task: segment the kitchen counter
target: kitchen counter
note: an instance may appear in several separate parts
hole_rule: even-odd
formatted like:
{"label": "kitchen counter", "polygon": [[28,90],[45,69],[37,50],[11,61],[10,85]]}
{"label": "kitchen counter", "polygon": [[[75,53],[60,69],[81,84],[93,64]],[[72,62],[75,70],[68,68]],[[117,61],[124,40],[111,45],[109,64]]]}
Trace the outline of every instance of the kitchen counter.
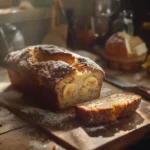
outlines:
{"label": "kitchen counter", "polygon": [[[19,118],[10,111],[0,105],[0,150],[55,150],[56,147],[57,149],[58,150],[64,150],[64,148],[63,148],[57,144],[52,140],[46,136],[30,126],[30,125]],[[10,83],[4,81],[8,81],[8,78],[6,70],[5,70],[0,67],[0,95],[1,93],[3,88],[7,87],[9,84]],[[2,96],[0,96],[0,99],[2,99]]]}
{"label": "kitchen counter", "polygon": [[[0,105],[0,149],[5,150],[39,150],[56,150],[62,150],[66,149],[59,145],[59,141],[52,139],[53,138],[46,135],[47,134],[42,133],[34,128],[28,123],[22,120],[17,116],[15,115],[10,111]],[[148,82],[150,82],[150,78],[145,76],[144,74],[140,72],[135,74],[136,73],[129,73],[117,72],[113,71],[112,73],[122,78],[135,83],[139,83],[141,85],[145,85],[150,87],[150,85],[147,85]],[[129,149],[136,150],[140,150],[144,145],[144,149],[146,150],[145,144],[149,147],[150,147],[149,141],[150,139],[148,132],[145,137],[141,137],[136,139],[137,140],[132,140],[132,144],[133,144],[130,148],[128,144],[124,150],[131,150]],[[2,98],[1,96],[1,92],[9,85],[7,73],[5,69],[0,68],[0,99]],[[109,71],[109,70],[110,69],[106,70]],[[112,87],[114,86],[109,86]]]}

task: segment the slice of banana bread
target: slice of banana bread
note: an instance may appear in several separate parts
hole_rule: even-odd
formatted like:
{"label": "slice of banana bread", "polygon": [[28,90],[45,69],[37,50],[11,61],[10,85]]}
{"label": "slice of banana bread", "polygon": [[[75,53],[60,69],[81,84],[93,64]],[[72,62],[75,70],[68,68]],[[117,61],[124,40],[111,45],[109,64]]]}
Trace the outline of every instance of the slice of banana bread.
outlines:
{"label": "slice of banana bread", "polygon": [[139,105],[141,101],[141,96],[133,94],[117,93],[119,94],[113,94],[107,97],[101,98],[88,102],[82,103],[84,104],[79,104],[75,107],[77,118],[79,118],[83,124],[87,125],[91,125],[102,124],[114,121],[119,118],[127,117],[128,116],[135,112]]}

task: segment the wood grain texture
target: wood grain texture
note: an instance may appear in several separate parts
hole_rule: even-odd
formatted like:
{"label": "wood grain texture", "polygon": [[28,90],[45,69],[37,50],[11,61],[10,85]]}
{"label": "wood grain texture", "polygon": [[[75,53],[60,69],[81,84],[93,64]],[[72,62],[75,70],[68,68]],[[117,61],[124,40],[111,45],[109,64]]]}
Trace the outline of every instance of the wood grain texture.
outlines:
{"label": "wood grain texture", "polygon": [[54,150],[55,147],[56,149],[57,150],[63,150],[65,149],[50,140],[46,139],[48,138],[42,134],[38,133],[35,129],[33,129],[30,127],[24,127],[26,128],[19,129],[0,136],[0,149],[3,150]]}
{"label": "wood grain texture", "polygon": [[[0,134],[3,134],[12,130],[13,130],[24,127],[27,124],[8,110],[2,107],[0,107]],[[4,99],[3,98],[3,96],[1,96],[5,93],[2,94],[1,92],[7,87],[10,85],[7,74],[6,70],[5,70],[1,68],[0,69],[0,100]]]}
{"label": "wood grain texture", "polygon": [[[57,138],[64,143],[69,146],[73,149],[80,149],[84,150],[101,149],[113,150],[121,149],[135,142],[143,137],[146,133],[150,131],[150,127],[149,102],[143,99],[140,106],[137,111],[130,117],[118,120],[115,122],[108,124],[96,126],[91,126],[89,127],[81,125],[75,118],[75,114],[73,110],[69,110],[64,112],[60,112],[54,113],[49,110],[46,110],[44,107],[37,103],[33,103],[32,98],[17,91],[11,87],[6,88],[8,89],[4,89],[0,96],[0,104],[11,110],[14,113],[26,121],[36,126],[41,130],[47,134]],[[126,92],[109,84],[104,82],[103,85],[102,95],[105,96],[111,94],[109,93]]]}
{"label": "wood grain texture", "polygon": [[6,109],[2,107],[0,107],[0,135],[13,130],[24,127],[25,125],[26,127],[26,123],[17,117],[12,113]]}

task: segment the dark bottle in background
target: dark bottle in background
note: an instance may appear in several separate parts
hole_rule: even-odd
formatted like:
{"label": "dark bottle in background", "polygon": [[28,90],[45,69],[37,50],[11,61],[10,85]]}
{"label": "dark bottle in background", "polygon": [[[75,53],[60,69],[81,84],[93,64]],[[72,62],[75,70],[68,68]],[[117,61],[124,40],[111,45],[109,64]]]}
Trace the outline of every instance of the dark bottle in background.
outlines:
{"label": "dark bottle in background", "polygon": [[130,6],[132,7],[134,18],[133,23],[134,21],[134,35],[140,36],[146,43],[149,48],[150,46],[150,31],[149,29],[145,29],[143,25],[147,22],[149,25],[150,23],[150,6],[149,2],[150,2],[149,0],[131,0],[130,2]]}
{"label": "dark bottle in background", "polygon": [[76,43],[75,30],[77,27],[77,23],[78,21],[74,13],[74,10],[72,9],[67,9],[66,11],[66,15],[68,22],[68,31],[67,42],[67,46],[72,49],[75,49],[76,47]]}
{"label": "dark bottle in background", "polygon": [[106,40],[113,34],[112,31],[112,24],[114,20],[115,20],[118,15],[120,8],[120,0],[95,0],[94,8],[93,11],[94,9],[95,23],[95,31],[97,35],[96,39],[95,40],[95,45],[102,47],[106,46],[105,45]]}

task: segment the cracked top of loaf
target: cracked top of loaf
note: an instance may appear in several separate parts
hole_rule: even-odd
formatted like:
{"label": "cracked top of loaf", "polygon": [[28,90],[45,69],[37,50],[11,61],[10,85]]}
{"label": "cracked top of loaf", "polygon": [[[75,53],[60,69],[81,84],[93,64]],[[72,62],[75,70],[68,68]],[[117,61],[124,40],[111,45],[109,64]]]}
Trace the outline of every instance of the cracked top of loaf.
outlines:
{"label": "cracked top of loaf", "polygon": [[16,73],[25,78],[28,80],[32,81],[33,85],[36,81],[37,84],[43,84],[49,87],[54,88],[56,83],[70,74],[71,74],[77,71],[86,71],[91,70],[89,71],[95,70],[100,71],[103,75],[104,76],[105,74],[101,67],[91,60],[89,58],[83,57],[72,52],[64,48],[53,45],[38,45],[34,46],[31,46],[24,49],[9,53],[6,57],[4,61],[4,64],[7,69],[15,71]]}

